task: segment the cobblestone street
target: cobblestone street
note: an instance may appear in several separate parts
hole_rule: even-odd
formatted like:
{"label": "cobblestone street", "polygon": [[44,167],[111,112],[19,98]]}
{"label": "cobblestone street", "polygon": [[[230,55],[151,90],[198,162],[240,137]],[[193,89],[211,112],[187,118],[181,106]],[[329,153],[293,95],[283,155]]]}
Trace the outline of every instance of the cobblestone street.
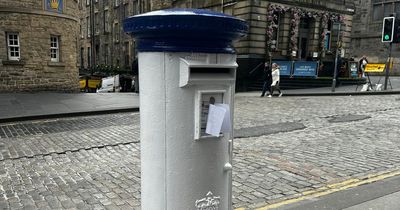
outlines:
{"label": "cobblestone street", "polygon": [[[304,192],[353,178],[359,178],[373,174],[397,170],[400,166],[400,95],[353,96],[259,98],[258,96],[236,95],[235,115],[234,176],[234,207],[255,208],[284,199],[298,197]],[[140,209],[140,154],[139,131],[139,113],[115,114],[0,124],[0,209]]]}

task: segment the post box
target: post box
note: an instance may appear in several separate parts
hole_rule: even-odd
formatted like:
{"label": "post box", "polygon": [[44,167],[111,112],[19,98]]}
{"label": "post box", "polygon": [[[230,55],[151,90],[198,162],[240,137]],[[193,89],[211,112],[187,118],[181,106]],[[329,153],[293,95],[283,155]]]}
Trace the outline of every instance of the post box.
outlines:
{"label": "post box", "polygon": [[151,12],[127,18],[124,22],[124,30],[135,38],[137,44],[139,64],[140,85],[141,165],[141,201],[142,209],[149,210],[232,209],[232,179],[233,117],[236,68],[236,57],[232,42],[244,36],[248,30],[248,25],[245,21],[224,14],[204,10],[186,9],[171,9]]}

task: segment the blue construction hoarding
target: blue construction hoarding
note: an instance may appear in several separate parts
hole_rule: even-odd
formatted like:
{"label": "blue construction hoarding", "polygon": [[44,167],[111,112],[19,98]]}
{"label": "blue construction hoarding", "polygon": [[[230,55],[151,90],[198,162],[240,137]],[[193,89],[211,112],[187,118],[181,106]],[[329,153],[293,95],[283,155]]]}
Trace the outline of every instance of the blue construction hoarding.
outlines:
{"label": "blue construction hoarding", "polygon": [[293,62],[291,61],[274,61],[272,62],[278,64],[279,67],[280,65],[280,75],[283,76],[291,76],[292,68],[292,66]]}
{"label": "blue construction hoarding", "polygon": [[294,65],[293,76],[313,77],[314,77],[318,76],[317,75],[318,62],[298,61],[300,62],[294,62]]}

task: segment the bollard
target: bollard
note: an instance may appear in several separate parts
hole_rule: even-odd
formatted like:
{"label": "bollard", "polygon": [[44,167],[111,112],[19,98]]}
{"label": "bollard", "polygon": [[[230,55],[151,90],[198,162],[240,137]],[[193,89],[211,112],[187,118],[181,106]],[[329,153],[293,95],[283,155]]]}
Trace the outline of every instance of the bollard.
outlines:
{"label": "bollard", "polygon": [[141,168],[141,208],[145,210],[161,210],[218,209],[223,210],[232,209],[232,160],[233,138],[233,111],[236,71],[237,66],[235,51],[231,43],[247,34],[248,26],[245,21],[220,13],[205,10],[187,9],[172,9],[151,12],[127,18],[124,22],[124,30],[135,38],[138,51],[140,82]]}

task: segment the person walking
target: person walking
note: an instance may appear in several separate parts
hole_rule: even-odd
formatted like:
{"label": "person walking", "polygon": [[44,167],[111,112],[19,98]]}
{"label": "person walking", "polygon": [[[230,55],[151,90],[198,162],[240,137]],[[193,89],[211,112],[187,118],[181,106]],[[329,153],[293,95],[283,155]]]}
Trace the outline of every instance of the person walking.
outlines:
{"label": "person walking", "polygon": [[271,91],[271,95],[268,97],[272,97],[273,94],[276,89],[279,93],[279,96],[277,97],[281,97],[283,94],[280,89],[279,85],[280,81],[280,71],[279,66],[275,63],[273,63],[272,66],[272,78]]}
{"label": "person walking", "polygon": [[268,90],[268,97],[270,97],[271,89],[272,77],[271,70],[268,63],[265,63],[264,66],[263,74],[263,78],[264,82],[261,96],[259,97],[264,97],[267,90]]}
{"label": "person walking", "polygon": [[363,56],[359,62],[359,77],[361,78],[365,78],[365,70],[366,66],[368,63],[368,61],[365,55],[363,55]]}

